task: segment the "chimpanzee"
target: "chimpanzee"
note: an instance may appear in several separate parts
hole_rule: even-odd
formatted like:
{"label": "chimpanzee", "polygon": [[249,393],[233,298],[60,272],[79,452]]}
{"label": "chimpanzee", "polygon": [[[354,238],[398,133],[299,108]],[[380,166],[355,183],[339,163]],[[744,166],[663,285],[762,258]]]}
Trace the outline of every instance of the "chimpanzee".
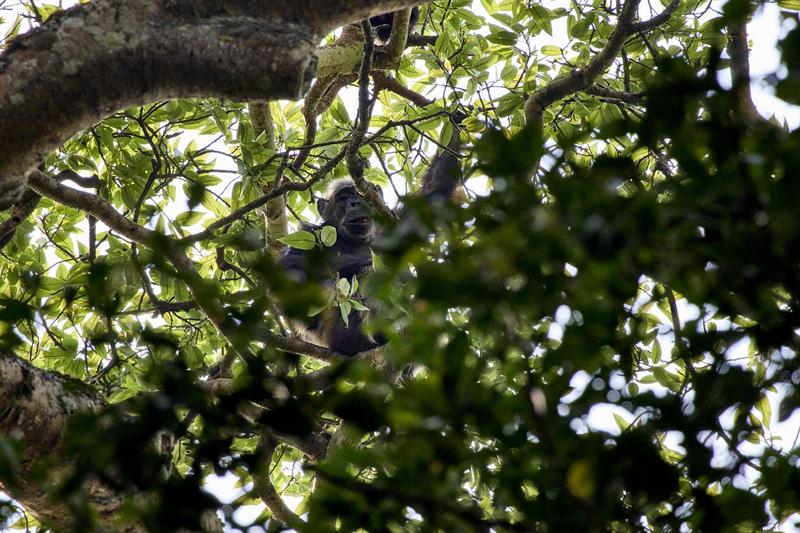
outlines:
{"label": "chimpanzee", "polygon": [[[334,226],[337,231],[337,240],[331,248],[324,250],[305,251],[291,248],[285,252],[280,261],[280,265],[299,281],[317,280],[322,283],[334,283],[337,276],[351,280],[353,276],[359,278],[372,269],[372,255],[370,247],[376,232],[370,207],[358,194],[350,178],[333,182],[325,196],[317,201],[318,210],[324,225]],[[294,325],[300,334],[311,342],[326,346],[343,355],[353,355],[386,343],[382,334],[369,335],[364,332],[362,326],[366,317],[366,311],[351,310],[347,325],[342,318],[338,309],[331,309]],[[420,195],[434,202],[450,196],[460,180],[460,168],[457,155],[460,145],[458,131],[454,131],[447,149],[438,154],[424,175]],[[363,303],[373,313],[377,311],[375,304],[368,299]],[[400,209],[401,222],[406,210]],[[318,229],[322,226],[317,226],[306,229]]]}
{"label": "chimpanzee", "polygon": [[[394,13],[392,12],[374,16],[369,19],[370,23],[375,30],[375,34],[378,41],[382,43],[386,43],[390,37],[393,24]],[[419,18],[419,7],[413,7],[411,11],[409,26],[409,34]]]}
{"label": "chimpanzee", "polygon": [[[376,232],[368,204],[357,194],[351,179],[341,179],[332,183],[325,196],[317,200],[317,207],[323,224],[337,228],[337,238],[335,244],[323,254],[313,254],[297,249],[289,249],[281,259],[280,264],[298,281],[318,280],[324,283],[335,281],[336,277],[351,280],[355,275],[358,279],[372,268],[371,242]],[[341,354],[350,355],[373,348],[386,342],[381,336],[371,338],[362,331],[364,313],[353,309],[348,318],[348,325],[343,321],[338,310],[328,310],[307,320],[299,330],[310,341],[324,345]],[[307,229],[319,229],[319,227],[311,227]]]}

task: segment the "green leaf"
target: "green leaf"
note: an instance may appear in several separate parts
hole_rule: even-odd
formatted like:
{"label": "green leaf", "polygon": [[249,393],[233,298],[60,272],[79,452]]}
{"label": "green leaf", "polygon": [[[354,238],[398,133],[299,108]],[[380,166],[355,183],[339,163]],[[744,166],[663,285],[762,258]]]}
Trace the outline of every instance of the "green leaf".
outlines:
{"label": "green leaf", "polygon": [[630,427],[630,423],[617,413],[613,413],[613,417],[616,424],[620,430],[621,431],[625,431]]}
{"label": "green leaf", "polygon": [[762,424],[765,429],[769,429],[771,421],[772,409],[769,400],[768,396],[764,395],[759,400],[756,405],[757,410],[761,413],[761,418]]}
{"label": "green leaf", "polygon": [[556,57],[562,55],[562,50],[560,47],[553,45],[545,45],[541,47],[540,52],[545,56]]}
{"label": "green leaf", "polygon": [[313,233],[302,230],[286,235],[277,240],[282,243],[293,248],[304,250],[310,250],[314,248],[316,244],[316,239]]}
{"label": "green leaf", "polygon": [[349,315],[352,309],[352,305],[351,305],[350,301],[345,301],[340,304],[340,313],[345,325],[349,327]]}
{"label": "green leaf", "polygon": [[546,8],[538,4],[534,4],[530,6],[531,18],[540,28],[550,35],[553,33],[552,26],[552,18],[554,18],[553,14]]}
{"label": "green leaf", "polygon": [[337,288],[339,292],[343,295],[348,296],[350,295],[350,290],[351,286],[349,281],[345,278],[340,278],[337,283]]}
{"label": "green leaf", "polygon": [[369,309],[356,299],[350,299],[349,302],[352,306],[355,309],[359,311],[369,311]]}
{"label": "green leaf", "polygon": [[320,233],[320,240],[323,245],[327,247],[331,247],[335,244],[337,239],[337,235],[336,228],[332,226],[326,225],[321,228]]}
{"label": "green leaf", "polygon": [[384,265],[383,261],[379,255],[375,254],[371,249],[371,254],[373,270],[376,271],[382,270],[384,269]]}
{"label": "green leaf", "polygon": [[653,375],[658,383],[674,392],[676,392],[680,387],[677,377],[662,367],[657,367],[653,369]]}
{"label": "green leaf", "polygon": [[191,226],[200,222],[204,218],[205,214],[201,211],[188,211],[179,214],[175,219],[176,223],[182,226]]}
{"label": "green leaf", "polygon": [[493,29],[486,39],[491,42],[499,45],[508,46],[512,46],[516,44],[518,37],[516,33],[498,28],[498,27],[490,25]]}

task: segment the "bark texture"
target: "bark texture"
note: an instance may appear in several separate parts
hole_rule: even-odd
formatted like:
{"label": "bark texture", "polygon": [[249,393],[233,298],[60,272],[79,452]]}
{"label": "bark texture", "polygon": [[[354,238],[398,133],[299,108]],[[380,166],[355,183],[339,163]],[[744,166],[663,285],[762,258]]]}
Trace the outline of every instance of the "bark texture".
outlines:
{"label": "bark texture", "polygon": [[[19,358],[6,354],[0,354],[0,435],[6,435],[20,442],[23,451],[14,485],[7,487],[0,485],[40,519],[50,524],[62,525],[69,514],[65,507],[53,505],[40,485],[31,481],[31,475],[38,461],[52,453],[60,444],[68,418],[75,412],[98,411],[105,405],[88,386],[71,378],[39,369]],[[100,483],[93,483],[84,488],[96,504],[100,517],[108,517],[117,511],[122,502],[122,496],[114,493]]]}
{"label": "bark texture", "polygon": [[316,71],[316,45],[322,36],[337,26],[378,13],[422,3],[418,0],[362,0],[342,2],[319,0],[100,0],[80,5],[53,16],[39,28],[17,38],[0,56],[0,209],[6,209],[18,199],[25,188],[25,176],[49,153],[79,130],[121,108],[161,99],[192,97],[221,97],[239,100],[256,99],[299,99],[307,90]]}

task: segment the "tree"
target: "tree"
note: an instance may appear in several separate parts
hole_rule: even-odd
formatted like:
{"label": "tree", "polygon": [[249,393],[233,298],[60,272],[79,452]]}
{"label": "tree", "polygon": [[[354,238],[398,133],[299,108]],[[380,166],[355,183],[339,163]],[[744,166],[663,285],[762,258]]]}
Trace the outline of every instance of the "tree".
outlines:
{"label": "tree", "polygon": [[[514,0],[428,4],[413,36],[407,37],[410,1],[96,1],[62,10],[28,1],[25,21],[35,29],[8,36],[0,60],[0,198],[8,210],[0,225],[0,451],[0,484],[27,512],[20,520],[56,529],[219,530],[214,510],[230,528],[247,529],[234,510],[253,502],[266,504],[257,523],[271,530],[512,530],[761,529],[783,523],[799,510],[796,444],[775,440],[770,424],[797,419],[800,230],[795,209],[800,148],[797,133],[759,115],[751,98],[746,22],[757,6],[732,0],[715,12],[709,3],[674,1],[653,11],[632,0],[610,4],[577,1],[567,10]],[[371,277],[337,284],[333,294],[289,281],[274,262],[283,246],[325,247],[334,236],[302,229],[314,213],[310,201],[333,178],[350,175],[386,225]],[[385,304],[376,326],[389,333],[389,345],[348,359],[292,336],[288,322],[321,308],[353,306],[355,282]],[[408,195],[400,225],[367,180],[400,194],[424,188],[424,170],[456,135],[464,139],[462,188],[450,202],[427,202]],[[800,30],[791,29],[780,43],[786,75],[770,81],[781,99],[797,104]],[[239,477],[243,495],[224,508],[203,486],[213,473]],[[341,25],[397,8],[391,41],[375,45],[370,24]],[[343,98],[349,84],[359,88],[354,118]],[[596,410],[613,415],[616,429],[597,427]],[[411,362],[418,372],[397,384],[398,372]],[[549,36],[565,22],[567,43]],[[5,517],[21,509],[8,501]]]}

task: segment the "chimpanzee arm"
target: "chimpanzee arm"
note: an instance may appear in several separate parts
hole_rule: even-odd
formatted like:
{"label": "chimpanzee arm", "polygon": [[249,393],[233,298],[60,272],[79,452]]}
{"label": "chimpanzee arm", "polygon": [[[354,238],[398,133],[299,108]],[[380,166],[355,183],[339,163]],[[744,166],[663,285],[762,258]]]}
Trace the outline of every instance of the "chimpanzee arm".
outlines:
{"label": "chimpanzee arm", "polygon": [[278,262],[285,272],[294,280],[298,282],[304,282],[310,280],[307,272],[308,268],[306,254],[300,250],[292,248],[288,248],[282,255]]}
{"label": "chimpanzee arm", "polygon": [[446,148],[436,155],[428,170],[423,176],[419,195],[435,202],[448,199],[459,183],[461,178],[461,169],[458,156],[461,145],[458,128],[454,125],[451,138]]}

